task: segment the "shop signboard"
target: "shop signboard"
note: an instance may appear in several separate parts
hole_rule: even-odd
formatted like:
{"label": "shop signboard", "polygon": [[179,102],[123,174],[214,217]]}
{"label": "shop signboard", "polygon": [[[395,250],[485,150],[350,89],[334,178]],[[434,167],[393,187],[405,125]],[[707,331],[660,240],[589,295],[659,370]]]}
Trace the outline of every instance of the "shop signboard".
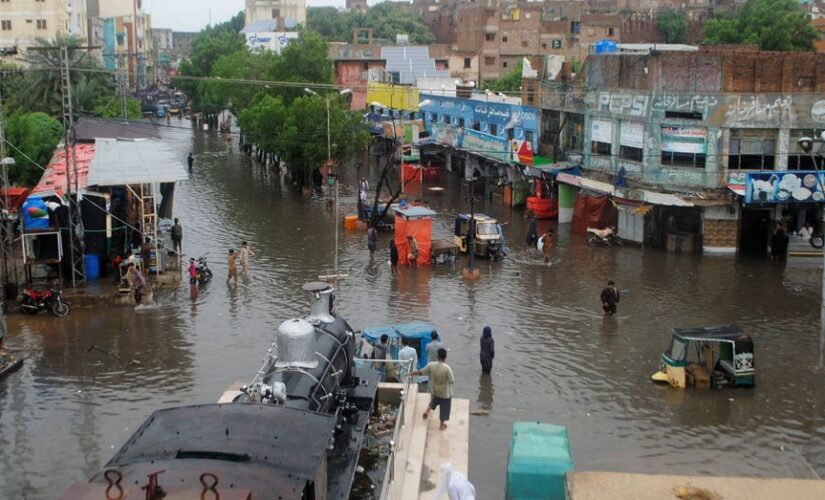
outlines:
{"label": "shop signboard", "polygon": [[502,163],[509,163],[510,157],[510,147],[508,139],[482,133],[474,130],[469,130],[465,129],[462,147],[466,151],[498,161]]}
{"label": "shop signboard", "polygon": [[699,127],[663,126],[661,129],[661,147],[663,152],[698,154],[706,154],[707,150],[707,132],[705,128]]}
{"label": "shop signboard", "polygon": [[816,171],[794,171],[785,173],[781,172],[748,172],[745,176],[745,203],[822,203],[825,199],[825,193],[822,188],[825,183],[825,173],[820,173]]}
{"label": "shop signboard", "polygon": [[431,130],[431,138],[433,142],[455,148],[460,148],[462,145],[463,129],[442,123],[434,122],[430,124]]}
{"label": "shop signboard", "polygon": [[612,136],[613,132],[613,126],[612,121],[594,119],[591,124],[591,141],[600,142],[610,144],[613,142]]}
{"label": "shop signboard", "polygon": [[262,32],[258,33],[247,33],[247,45],[250,50],[254,52],[258,52],[266,50],[271,51],[277,54],[293,40],[298,38],[298,32]]}

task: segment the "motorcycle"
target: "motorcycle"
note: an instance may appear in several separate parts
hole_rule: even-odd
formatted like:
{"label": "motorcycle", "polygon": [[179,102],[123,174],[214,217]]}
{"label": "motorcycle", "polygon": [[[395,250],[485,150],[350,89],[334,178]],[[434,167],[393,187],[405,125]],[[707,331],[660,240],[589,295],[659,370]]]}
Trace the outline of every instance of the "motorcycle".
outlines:
{"label": "motorcycle", "polygon": [[40,291],[32,289],[24,289],[21,310],[25,314],[35,314],[43,310],[48,309],[57,317],[64,317],[68,315],[70,309],[68,303],[63,299],[61,290],[57,286],[53,286],[49,289]]}
{"label": "motorcycle", "polygon": [[208,267],[207,262],[205,257],[199,257],[196,262],[196,267],[197,279],[198,283],[202,285],[208,283],[212,279],[213,275],[212,271]]}
{"label": "motorcycle", "polygon": [[587,228],[586,237],[586,242],[588,246],[592,246],[594,244],[604,244],[608,246],[617,246],[621,247],[623,243],[622,239],[617,235],[614,227],[603,229],[591,228]]}

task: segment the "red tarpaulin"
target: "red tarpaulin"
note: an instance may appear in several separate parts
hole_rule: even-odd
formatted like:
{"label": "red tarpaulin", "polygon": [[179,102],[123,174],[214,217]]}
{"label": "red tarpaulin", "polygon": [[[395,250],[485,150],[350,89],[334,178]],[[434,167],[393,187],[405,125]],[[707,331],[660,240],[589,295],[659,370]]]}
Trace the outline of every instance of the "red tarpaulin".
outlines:
{"label": "red tarpaulin", "polygon": [[592,227],[601,229],[614,226],[617,222],[618,216],[617,210],[606,195],[602,196],[588,196],[579,194],[576,200],[571,227],[571,233],[584,236],[588,227]]}
{"label": "red tarpaulin", "polygon": [[408,264],[409,247],[406,236],[412,234],[418,243],[419,251],[417,265],[430,264],[431,238],[432,218],[421,218],[409,219],[400,215],[395,215],[395,240],[399,255],[399,264]]}
{"label": "red tarpaulin", "polygon": [[[29,189],[21,187],[12,187],[8,189],[8,193],[10,206],[10,210],[14,212],[18,211],[20,207],[24,203],[30,192]],[[0,189],[0,196],[5,201],[6,189]]]}

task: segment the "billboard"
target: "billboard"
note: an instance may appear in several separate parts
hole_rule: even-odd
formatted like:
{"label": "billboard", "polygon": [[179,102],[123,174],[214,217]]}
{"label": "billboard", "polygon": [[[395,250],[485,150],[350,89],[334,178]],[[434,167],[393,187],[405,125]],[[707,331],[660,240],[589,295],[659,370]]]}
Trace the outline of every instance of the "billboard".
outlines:
{"label": "billboard", "polygon": [[825,199],[825,192],[822,187],[825,183],[825,173],[820,173],[816,171],[795,171],[791,172],[748,172],[745,176],[745,203],[822,203]]}
{"label": "billboard", "polygon": [[699,127],[663,126],[661,129],[661,148],[663,152],[700,154],[706,154],[707,150],[707,132],[705,128]]}
{"label": "billboard", "polygon": [[267,50],[271,51],[275,53],[280,53],[282,49],[288,45],[290,41],[298,38],[298,32],[262,32],[258,33],[247,33],[247,46],[251,51],[256,52]]}

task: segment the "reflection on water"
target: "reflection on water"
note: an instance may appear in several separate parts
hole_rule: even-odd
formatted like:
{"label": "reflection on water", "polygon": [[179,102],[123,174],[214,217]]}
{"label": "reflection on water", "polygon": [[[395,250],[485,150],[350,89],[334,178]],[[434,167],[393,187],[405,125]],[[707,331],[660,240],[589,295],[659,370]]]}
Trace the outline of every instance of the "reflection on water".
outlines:
{"label": "reflection on water", "polygon": [[[454,267],[401,268],[394,278],[387,263],[389,234],[381,233],[375,258],[370,261],[363,232],[341,231],[339,268],[350,276],[339,283],[338,308],[355,328],[424,319],[437,325],[450,352],[448,359],[456,374],[456,396],[471,400],[470,477],[483,499],[502,497],[511,425],[516,420],[540,420],[568,426],[577,469],[808,477],[825,472],[824,385],[820,384],[823,346],[818,324],[820,269],[782,266],[759,260],[673,255],[633,248],[591,248],[554,222],[543,222],[539,229],[558,229],[552,266],[523,244],[527,224],[522,213],[480,203],[477,208],[505,221],[509,256],[501,263],[478,260],[482,279],[468,283],[461,278],[462,259]],[[10,316],[10,347],[30,349],[24,369],[0,384],[0,497],[55,498],[72,482],[94,473],[153,410],[174,405],[214,401],[229,384],[250,379],[280,322],[307,309],[299,286],[333,270],[333,210],[322,200],[294,196],[277,175],[263,173],[216,138],[172,128],[167,133],[183,159],[190,149],[196,152],[194,175],[177,189],[175,214],[184,227],[183,250],[187,257],[207,256],[215,277],[207,286],[157,293],[157,307],[73,311],[68,318]],[[736,321],[754,336],[758,374],[755,389],[681,392],[649,383],[672,326],[722,324]],[[450,238],[454,214],[464,208],[459,178],[448,176],[439,181],[448,191],[440,196],[415,188],[439,215],[433,224],[435,237]],[[226,253],[247,239],[257,257],[250,260],[250,278],[227,287]],[[485,324],[494,328],[496,355],[492,377],[480,377],[478,337]],[[605,318],[600,311],[599,293],[610,278],[623,290],[617,316]],[[341,214],[356,212],[355,176],[345,171],[341,188]],[[124,363],[96,350],[87,351],[93,345],[120,358]]]}

